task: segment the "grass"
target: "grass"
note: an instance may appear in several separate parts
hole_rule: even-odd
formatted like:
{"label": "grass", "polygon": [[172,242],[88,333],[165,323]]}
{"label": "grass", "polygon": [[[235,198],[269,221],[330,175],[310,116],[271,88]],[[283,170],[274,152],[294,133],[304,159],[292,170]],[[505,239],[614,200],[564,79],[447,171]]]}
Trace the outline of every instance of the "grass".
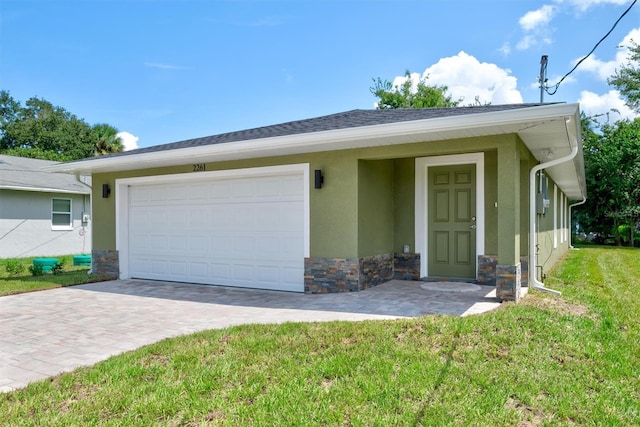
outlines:
{"label": "grass", "polygon": [[[67,286],[108,280],[109,277],[102,275],[88,275],[89,268],[82,266],[73,266],[73,255],[56,256],[63,264],[63,272],[59,274],[46,273],[39,276],[34,276],[29,272],[29,268],[32,264],[33,258],[25,258],[0,260],[0,296],[9,295],[27,292],[57,288]],[[7,271],[7,264],[15,268],[18,263],[23,268],[17,267],[22,271],[17,274],[12,274]]]}
{"label": "grass", "polygon": [[572,252],[551,272],[547,285],[563,292],[562,297],[533,292],[518,304],[508,303],[492,313],[468,317],[427,316],[411,320],[253,325],[210,331],[163,341],[110,359],[96,365],[29,385],[24,389],[0,395],[0,411],[5,425],[156,425],[175,426],[226,425],[352,425],[356,426],[463,425],[477,426],[592,425],[624,426],[640,424],[640,303],[637,287],[640,283],[640,251],[636,249],[590,248]]}

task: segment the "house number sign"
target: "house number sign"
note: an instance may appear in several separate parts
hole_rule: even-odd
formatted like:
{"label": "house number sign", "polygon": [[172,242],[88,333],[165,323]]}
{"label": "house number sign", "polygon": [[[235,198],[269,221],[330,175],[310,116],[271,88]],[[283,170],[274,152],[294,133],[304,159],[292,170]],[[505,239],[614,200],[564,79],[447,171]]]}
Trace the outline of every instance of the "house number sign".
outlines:
{"label": "house number sign", "polygon": [[193,172],[197,172],[206,171],[206,168],[205,163],[200,163],[198,164],[194,164],[192,165],[193,169]]}

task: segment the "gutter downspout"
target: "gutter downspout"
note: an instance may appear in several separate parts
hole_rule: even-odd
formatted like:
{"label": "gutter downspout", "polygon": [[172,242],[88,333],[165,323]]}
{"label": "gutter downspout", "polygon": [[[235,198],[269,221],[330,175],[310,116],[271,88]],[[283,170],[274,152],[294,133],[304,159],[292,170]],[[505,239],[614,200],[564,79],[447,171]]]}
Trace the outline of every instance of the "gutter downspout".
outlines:
{"label": "gutter downspout", "polygon": [[[533,167],[530,173],[530,226],[529,230],[530,236],[529,259],[529,273],[530,283],[533,288],[539,290],[559,295],[562,293],[552,289],[546,288],[543,283],[537,280],[535,272],[536,262],[536,228],[535,226],[537,217],[536,208],[536,174],[541,170],[570,161],[578,154],[578,144],[570,148],[571,152],[566,156],[544,163],[539,164]],[[533,275],[531,273],[533,268]]]}
{"label": "gutter downspout", "polygon": [[[569,220],[570,228],[571,230],[572,218],[572,208],[578,206],[582,205],[586,203],[586,197],[583,197],[582,201],[569,205],[569,211],[568,216],[569,214]],[[570,249],[574,249],[571,238],[571,234],[570,232],[569,241],[569,247]]]}

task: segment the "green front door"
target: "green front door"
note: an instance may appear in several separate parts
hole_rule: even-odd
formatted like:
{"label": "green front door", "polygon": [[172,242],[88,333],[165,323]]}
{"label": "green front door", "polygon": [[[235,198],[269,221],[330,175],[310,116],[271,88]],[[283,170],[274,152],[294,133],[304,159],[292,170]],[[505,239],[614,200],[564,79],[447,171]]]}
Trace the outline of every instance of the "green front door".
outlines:
{"label": "green front door", "polygon": [[430,167],[428,173],[428,276],[435,277],[476,278],[476,169],[475,164],[450,166]]}

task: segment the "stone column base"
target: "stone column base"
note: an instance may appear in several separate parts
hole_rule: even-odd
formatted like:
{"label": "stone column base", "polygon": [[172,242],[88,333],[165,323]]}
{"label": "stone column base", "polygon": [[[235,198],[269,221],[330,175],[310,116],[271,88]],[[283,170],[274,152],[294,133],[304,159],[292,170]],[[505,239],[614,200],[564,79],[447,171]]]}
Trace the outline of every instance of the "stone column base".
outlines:
{"label": "stone column base", "polygon": [[516,265],[496,265],[496,296],[502,301],[519,301],[521,294],[521,264],[519,263]]}
{"label": "stone column base", "polygon": [[92,265],[91,270],[92,274],[98,274],[110,276],[114,279],[119,278],[119,255],[117,250],[108,250],[92,249]]}

